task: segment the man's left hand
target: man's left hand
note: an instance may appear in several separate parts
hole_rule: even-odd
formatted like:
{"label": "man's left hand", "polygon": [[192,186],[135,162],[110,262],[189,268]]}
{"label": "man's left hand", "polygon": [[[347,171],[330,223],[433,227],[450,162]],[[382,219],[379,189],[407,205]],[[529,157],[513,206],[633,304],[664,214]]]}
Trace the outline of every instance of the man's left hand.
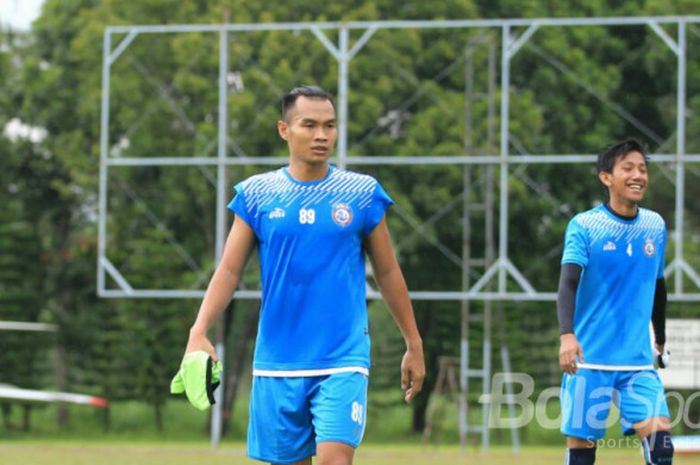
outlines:
{"label": "man's left hand", "polygon": [[421,390],[425,376],[425,367],[422,347],[419,348],[409,348],[404,355],[401,364],[401,387],[404,392],[404,400],[409,404]]}

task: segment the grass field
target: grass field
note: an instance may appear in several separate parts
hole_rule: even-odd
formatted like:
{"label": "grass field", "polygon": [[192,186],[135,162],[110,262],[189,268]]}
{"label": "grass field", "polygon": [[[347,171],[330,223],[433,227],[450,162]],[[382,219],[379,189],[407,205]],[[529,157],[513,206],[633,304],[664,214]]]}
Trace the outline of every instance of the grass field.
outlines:
{"label": "grass field", "polygon": [[[164,430],[154,430],[152,408],[141,402],[120,402],[112,404],[111,429],[103,432],[101,412],[79,406],[70,408],[70,425],[60,429],[56,424],[56,406],[35,409],[32,413],[31,430],[24,433],[20,428],[20,409],[13,409],[10,419],[13,427],[8,429],[0,421],[0,465],[248,465],[261,463],[246,459],[244,442],[247,419],[245,408],[239,407],[234,413],[231,429],[219,448],[213,450],[208,443],[207,414],[193,409],[183,399],[169,402],[164,408]],[[484,455],[477,446],[470,445],[463,451],[459,448],[456,430],[456,412],[449,412],[439,423],[434,439],[442,445],[421,445],[421,435],[408,433],[410,410],[405,406],[380,410],[369,421],[364,443],[357,451],[355,465],[562,465],[564,456],[563,440],[558,429],[543,429],[534,422],[521,430],[521,440],[525,445],[519,455],[513,455],[509,447],[510,435],[508,431],[495,429],[492,433],[490,454]],[[641,453],[637,446],[623,441],[618,424],[610,427],[606,435],[614,446],[602,447],[598,452],[597,465],[644,465]],[[700,455],[675,457],[674,465],[700,465]],[[472,436],[470,444],[479,444],[479,438]]]}
{"label": "grass field", "polygon": [[[177,444],[167,443],[89,443],[52,441],[32,442],[19,441],[8,443],[0,443],[0,464],[5,465],[189,465],[197,464],[214,465],[248,465],[261,463],[246,459],[244,444],[225,444],[214,450],[204,443]],[[444,447],[405,445],[387,445],[370,444],[361,446],[356,455],[355,463],[359,465],[462,465],[466,464],[493,465],[561,465],[563,461],[563,449],[557,447],[535,448],[525,448],[519,455],[513,455],[508,448],[493,448],[487,456],[476,450],[461,451],[458,447]],[[634,449],[599,450],[596,465],[639,465],[644,463],[639,451]],[[673,459],[676,465],[700,464],[700,456],[681,456]]]}

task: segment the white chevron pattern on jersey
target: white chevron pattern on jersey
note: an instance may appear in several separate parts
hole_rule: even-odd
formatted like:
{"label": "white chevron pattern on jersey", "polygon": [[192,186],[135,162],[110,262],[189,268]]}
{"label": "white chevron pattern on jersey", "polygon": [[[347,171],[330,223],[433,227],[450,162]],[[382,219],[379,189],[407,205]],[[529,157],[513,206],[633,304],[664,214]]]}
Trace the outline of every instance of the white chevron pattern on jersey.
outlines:
{"label": "white chevron pattern on jersey", "polygon": [[291,181],[283,171],[283,167],[277,170],[252,176],[241,184],[245,195],[247,211],[260,215],[261,208],[275,201],[279,201],[288,206],[303,196],[302,203],[303,208],[316,204],[331,196],[331,204],[339,201],[348,202],[354,201],[359,198],[359,209],[367,208],[370,204],[376,187],[376,180],[370,176],[340,169],[334,167],[327,178],[315,184],[309,185],[299,184]]}
{"label": "white chevron pattern on jersey", "polygon": [[575,219],[576,222],[587,230],[592,244],[603,238],[609,238],[611,234],[615,240],[619,240],[624,236],[628,243],[643,234],[651,235],[650,239],[657,240],[659,235],[661,235],[665,229],[665,224],[663,218],[657,213],[647,209],[639,208],[639,221],[632,224],[624,223],[617,221],[604,212],[599,210],[592,210],[579,214]]}

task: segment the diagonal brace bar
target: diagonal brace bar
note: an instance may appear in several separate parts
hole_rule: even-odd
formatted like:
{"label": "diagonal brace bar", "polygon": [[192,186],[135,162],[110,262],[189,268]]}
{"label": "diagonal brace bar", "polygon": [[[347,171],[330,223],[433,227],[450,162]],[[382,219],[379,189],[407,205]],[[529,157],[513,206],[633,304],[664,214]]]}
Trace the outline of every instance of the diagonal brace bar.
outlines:
{"label": "diagonal brace bar", "polygon": [[523,34],[516,40],[510,44],[508,48],[507,53],[508,58],[512,58],[519,50],[530,38],[537,30],[539,27],[539,22],[533,22]]}
{"label": "diagonal brace bar", "polygon": [[378,26],[373,26],[366,31],[355,44],[348,52],[348,60],[353,58],[358,51],[365,45],[376,31]]}
{"label": "diagonal brace bar", "polygon": [[132,294],[134,290],[123,276],[111,262],[108,258],[102,256],[100,262],[103,267],[127,295]]}
{"label": "diagonal brace bar", "polygon": [[684,260],[680,260],[678,263],[679,268],[689,277],[698,288],[700,288],[700,277],[694,269]]}
{"label": "diagonal brace bar", "polygon": [[133,41],[139,33],[135,30],[131,30],[127,36],[121,41],[114,51],[110,53],[108,61],[111,66],[114,62],[124,51]]}
{"label": "diagonal brace bar", "polygon": [[[504,261],[504,267],[521,287],[525,292],[531,295],[538,293],[535,289],[516,267],[506,258]],[[505,289],[500,290],[505,292]]]}
{"label": "diagonal brace bar", "polygon": [[339,60],[342,58],[342,54],[339,49],[335,46],[321,30],[318,26],[312,26],[310,29],[312,32],[324,45],[334,56],[335,58]]}
{"label": "diagonal brace bar", "polygon": [[679,46],[677,42],[675,42],[657,22],[651,20],[647,23],[652,29],[668,46],[677,56],[680,56],[681,51]]}
{"label": "diagonal brace bar", "polygon": [[494,262],[491,266],[474,285],[468,292],[471,294],[475,294],[478,293],[501,268],[501,260],[499,259]]}

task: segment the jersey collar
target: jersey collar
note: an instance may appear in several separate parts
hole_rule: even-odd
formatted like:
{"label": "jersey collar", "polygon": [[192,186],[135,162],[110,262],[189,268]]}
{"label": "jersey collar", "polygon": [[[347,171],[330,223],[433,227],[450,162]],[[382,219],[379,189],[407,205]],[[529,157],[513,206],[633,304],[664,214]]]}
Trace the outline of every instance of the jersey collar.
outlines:
{"label": "jersey collar", "polygon": [[300,181],[296,179],[290,174],[288,170],[288,166],[281,167],[281,170],[287,179],[291,182],[295,184],[300,185],[311,186],[319,184],[327,180],[336,169],[333,165],[329,164],[328,169],[326,175],[322,178],[317,180],[309,181]]}
{"label": "jersey collar", "polygon": [[620,215],[612,210],[606,203],[601,204],[601,209],[605,211],[610,217],[618,221],[630,224],[634,223],[638,220],[640,215],[641,207],[638,207],[636,215],[633,217],[628,217]]}

